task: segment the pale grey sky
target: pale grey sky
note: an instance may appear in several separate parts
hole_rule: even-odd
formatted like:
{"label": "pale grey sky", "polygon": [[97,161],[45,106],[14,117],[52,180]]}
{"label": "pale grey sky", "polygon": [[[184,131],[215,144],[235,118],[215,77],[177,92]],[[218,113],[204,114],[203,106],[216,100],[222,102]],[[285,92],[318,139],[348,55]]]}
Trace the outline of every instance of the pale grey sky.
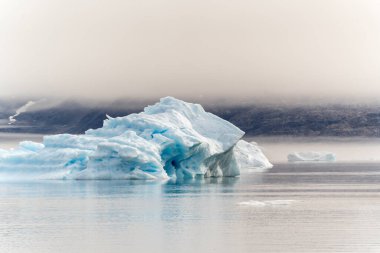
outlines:
{"label": "pale grey sky", "polygon": [[177,96],[266,97],[270,98],[299,96],[318,97],[354,98],[379,97],[380,90],[380,1],[364,0],[260,0],[0,0],[0,96],[18,95],[67,96],[105,97],[109,98],[135,96],[159,96],[172,95]]}

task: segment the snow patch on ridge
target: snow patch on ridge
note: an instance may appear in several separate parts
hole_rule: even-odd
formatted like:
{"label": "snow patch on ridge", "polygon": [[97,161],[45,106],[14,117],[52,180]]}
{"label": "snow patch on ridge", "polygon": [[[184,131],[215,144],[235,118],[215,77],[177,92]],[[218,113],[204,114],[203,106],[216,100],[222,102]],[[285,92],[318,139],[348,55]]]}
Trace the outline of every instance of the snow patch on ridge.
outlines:
{"label": "snow patch on ridge", "polygon": [[27,110],[37,102],[34,101],[30,101],[28,102],[24,105],[17,109],[15,114],[9,117],[9,123],[8,123],[9,125],[15,123],[16,121],[16,117],[20,115],[22,113],[27,112]]}

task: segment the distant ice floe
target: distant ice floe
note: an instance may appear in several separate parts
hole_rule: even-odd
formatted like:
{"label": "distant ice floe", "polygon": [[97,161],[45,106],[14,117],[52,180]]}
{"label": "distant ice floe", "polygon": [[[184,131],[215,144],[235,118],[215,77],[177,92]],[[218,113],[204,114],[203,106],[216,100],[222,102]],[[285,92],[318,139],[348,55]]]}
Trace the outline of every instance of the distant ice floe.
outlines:
{"label": "distant ice floe", "polygon": [[28,108],[32,106],[37,102],[34,101],[30,101],[28,102],[24,105],[17,109],[15,114],[9,117],[9,123],[7,124],[12,124],[16,122],[16,117],[20,115],[22,113],[27,112]]}
{"label": "distant ice floe", "polygon": [[267,206],[285,206],[293,204],[297,200],[270,200],[266,201],[248,200],[250,201],[246,201],[238,203],[239,205],[246,206],[264,207]]}
{"label": "distant ice floe", "polygon": [[288,161],[291,162],[315,162],[319,161],[328,162],[332,162],[336,161],[336,155],[332,153],[328,152],[295,152],[288,155]]}
{"label": "distant ice floe", "polygon": [[[236,176],[240,175],[240,169],[246,167],[264,169],[272,166],[257,145],[240,140],[245,133],[229,122],[205,111],[201,105],[189,103],[170,97],[160,99],[159,103],[145,108],[143,112],[122,117],[114,118],[109,117],[104,122],[103,127],[95,130],[91,129],[80,135],[64,134],[45,136],[42,143],[28,142],[21,142],[18,148],[11,150],[0,150],[0,179],[96,179],[149,179],[190,178],[200,175],[207,177]],[[19,114],[25,111],[35,102],[31,101],[18,110],[16,114],[10,118],[11,122]]]}

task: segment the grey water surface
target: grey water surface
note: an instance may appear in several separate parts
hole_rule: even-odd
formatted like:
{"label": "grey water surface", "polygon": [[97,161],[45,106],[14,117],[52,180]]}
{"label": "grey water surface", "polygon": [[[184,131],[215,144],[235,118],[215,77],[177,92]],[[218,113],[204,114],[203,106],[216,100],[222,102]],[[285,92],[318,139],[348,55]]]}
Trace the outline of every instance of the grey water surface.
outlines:
{"label": "grey water surface", "polygon": [[380,252],[380,164],[370,164],[280,164],[265,173],[254,173],[244,174],[239,178],[196,179],[182,182],[117,181],[56,181],[0,182],[0,252],[182,252]]}

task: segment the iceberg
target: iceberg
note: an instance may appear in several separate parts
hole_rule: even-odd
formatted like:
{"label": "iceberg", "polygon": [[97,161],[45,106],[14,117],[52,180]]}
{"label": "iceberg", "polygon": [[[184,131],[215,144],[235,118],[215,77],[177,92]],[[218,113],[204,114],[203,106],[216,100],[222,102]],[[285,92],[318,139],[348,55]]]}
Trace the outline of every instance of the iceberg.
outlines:
{"label": "iceberg", "polygon": [[235,146],[234,151],[236,158],[239,162],[241,169],[242,170],[246,169],[250,169],[250,171],[262,171],[273,167],[273,166],[262,152],[257,143],[253,142],[247,142],[243,140],[239,140]]}
{"label": "iceberg", "polygon": [[205,111],[201,105],[189,103],[170,97],[165,97],[155,104],[145,108],[143,112],[122,117],[112,118],[108,116],[100,129],[89,129],[82,135],[62,134],[45,136],[42,143],[27,141],[21,142],[18,148],[11,150],[0,150],[0,179],[19,178],[38,179],[159,179],[195,177],[199,175],[208,177],[235,176],[240,175],[240,168],[245,166],[263,169],[272,166],[256,145],[240,140],[245,133],[229,122]]}
{"label": "iceberg", "polygon": [[335,154],[327,152],[294,152],[288,155],[288,161],[291,162],[311,162],[315,161],[332,162],[336,161],[336,157]]}

